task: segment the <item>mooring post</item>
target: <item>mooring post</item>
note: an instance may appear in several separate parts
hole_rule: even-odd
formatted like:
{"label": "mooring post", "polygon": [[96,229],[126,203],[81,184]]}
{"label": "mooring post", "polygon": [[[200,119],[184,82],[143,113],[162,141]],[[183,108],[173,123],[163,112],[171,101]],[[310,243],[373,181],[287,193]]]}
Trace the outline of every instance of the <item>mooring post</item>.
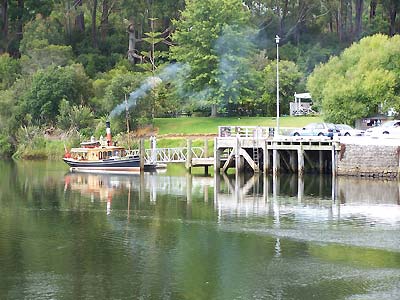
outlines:
{"label": "mooring post", "polygon": [[275,149],[273,149],[273,176],[277,176],[279,174],[280,170],[280,155],[279,150]]}
{"label": "mooring post", "polygon": [[139,154],[140,160],[140,171],[142,172],[144,171],[145,159],[145,153],[144,140],[142,137],[140,140]]}
{"label": "mooring post", "polygon": [[298,176],[303,176],[304,174],[304,150],[302,146],[303,145],[300,145],[297,150],[297,154],[298,158],[297,157],[298,163]]}
{"label": "mooring post", "polygon": [[264,140],[263,151],[263,170],[264,174],[267,174],[269,171],[269,155],[268,144],[267,140]]}
{"label": "mooring post", "polygon": [[[204,142],[204,157],[207,158],[208,158],[208,139],[205,139]],[[204,169],[205,171],[205,175],[208,175],[208,165],[205,165]]]}
{"label": "mooring post", "polygon": [[187,150],[186,165],[186,169],[190,172],[191,172],[192,162],[192,141],[193,140],[189,139],[187,141]]}
{"label": "mooring post", "polygon": [[240,142],[239,135],[238,133],[236,137],[235,154],[235,163],[236,173],[239,173],[243,168],[243,162],[240,155],[241,147]]}
{"label": "mooring post", "polygon": [[324,154],[322,150],[319,150],[319,170],[320,174],[324,173]]}
{"label": "mooring post", "polygon": [[332,172],[332,176],[336,177],[336,154],[335,145],[336,144],[332,143],[332,168],[331,166]]}
{"label": "mooring post", "polygon": [[221,163],[221,153],[219,149],[218,148],[218,137],[214,138],[214,173],[220,173]]}
{"label": "mooring post", "polygon": [[208,156],[208,139],[205,139],[204,142],[204,157],[207,158]]}

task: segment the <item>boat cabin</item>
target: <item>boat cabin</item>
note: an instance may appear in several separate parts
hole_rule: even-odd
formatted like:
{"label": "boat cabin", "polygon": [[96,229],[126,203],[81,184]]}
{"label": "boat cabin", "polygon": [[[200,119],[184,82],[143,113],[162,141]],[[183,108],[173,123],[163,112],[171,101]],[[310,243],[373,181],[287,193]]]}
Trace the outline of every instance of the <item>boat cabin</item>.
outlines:
{"label": "boat cabin", "polygon": [[104,147],[88,148],[84,147],[78,148],[72,148],[70,152],[72,158],[76,160],[95,161],[111,159],[119,159],[126,156],[125,148],[121,147],[113,146],[107,146],[109,147]]}

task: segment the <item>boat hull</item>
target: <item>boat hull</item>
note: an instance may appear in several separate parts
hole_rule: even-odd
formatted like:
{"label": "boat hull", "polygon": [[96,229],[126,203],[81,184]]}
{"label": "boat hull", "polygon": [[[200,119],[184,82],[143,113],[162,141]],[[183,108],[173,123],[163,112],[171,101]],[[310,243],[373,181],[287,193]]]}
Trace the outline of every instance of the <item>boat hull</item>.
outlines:
{"label": "boat hull", "polygon": [[131,158],[114,160],[87,161],[81,161],[70,158],[63,158],[64,162],[69,165],[72,171],[102,171],[119,172],[140,171],[140,161],[139,157],[135,157]]}

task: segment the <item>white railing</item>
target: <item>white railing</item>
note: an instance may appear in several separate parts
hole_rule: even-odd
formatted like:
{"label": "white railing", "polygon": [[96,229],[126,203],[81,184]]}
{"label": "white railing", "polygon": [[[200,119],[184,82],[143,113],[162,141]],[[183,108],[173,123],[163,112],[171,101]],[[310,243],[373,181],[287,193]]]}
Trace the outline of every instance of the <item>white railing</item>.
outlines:
{"label": "white railing", "polygon": [[236,136],[244,138],[265,138],[273,135],[273,129],[272,127],[250,126],[219,126],[218,129],[218,137],[236,137]]}
{"label": "white railing", "polygon": [[[188,152],[187,147],[182,147],[180,148],[163,148],[149,149],[145,149],[145,160],[149,162],[158,162],[163,163],[170,162],[184,162],[187,160]],[[200,147],[191,147],[191,154],[192,158],[204,158],[204,149]],[[139,149],[135,149],[133,150],[126,150],[127,155],[139,155]]]}
{"label": "white railing", "polygon": [[[218,137],[221,138],[227,137],[226,138],[238,137],[243,138],[259,139],[266,138],[271,138],[275,135],[275,127],[250,126],[218,126]],[[280,127],[279,135],[290,136],[292,132],[299,127]]]}

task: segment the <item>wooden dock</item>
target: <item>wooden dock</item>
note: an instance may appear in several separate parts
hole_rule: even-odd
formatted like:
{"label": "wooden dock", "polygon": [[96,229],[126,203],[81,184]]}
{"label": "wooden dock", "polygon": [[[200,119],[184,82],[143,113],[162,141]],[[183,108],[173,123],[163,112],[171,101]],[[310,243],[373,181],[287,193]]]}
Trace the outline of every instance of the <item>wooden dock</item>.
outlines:
{"label": "wooden dock", "polygon": [[218,135],[214,140],[214,156],[210,158],[207,152],[208,146],[208,140],[204,139],[204,147],[192,147],[192,141],[187,139],[187,146],[179,148],[156,148],[155,139],[152,149],[144,149],[142,142],[140,149],[131,151],[133,155],[140,155],[143,161],[161,163],[165,164],[179,162],[184,163],[189,172],[193,167],[203,167],[208,174],[209,167],[213,166],[216,173],[225,172],[234,167],[236,173],[251,171],[255,173],[267,173],[271,172],[275,175],[282,173],[296,173],[302,176],[305,172],[322,173],[331,173],[336,176],[337,164],[337,159],[340,149],[339,142],[323,136],[304,137],[284,135],[273,136],[273,129],[268,127],[252,126],[219,126]]}
{"label": "wooden dock", "polygon": [[[243,172],[246,168],[251,170],[255,173],[262,172],[269,173],[272,168],[272,173],[276,175],[282,172],[295,173],[302,175],[307,171],[323,173],[333,172],[331,174],[336,174],[337,156],[339,149],[340,151],[339,143],[327,137],[320,136],[312,137],[270,136],[271,130],[267,127],[246,127],[242,128],[232,127],[227,129],[220,128],[218,137],[215,139],[214,150],[214,166],[215,170],[221,170],[225,172],[230,168],[234,168],[237,173]],[[223,164],[222,158],[227,158]]]}

